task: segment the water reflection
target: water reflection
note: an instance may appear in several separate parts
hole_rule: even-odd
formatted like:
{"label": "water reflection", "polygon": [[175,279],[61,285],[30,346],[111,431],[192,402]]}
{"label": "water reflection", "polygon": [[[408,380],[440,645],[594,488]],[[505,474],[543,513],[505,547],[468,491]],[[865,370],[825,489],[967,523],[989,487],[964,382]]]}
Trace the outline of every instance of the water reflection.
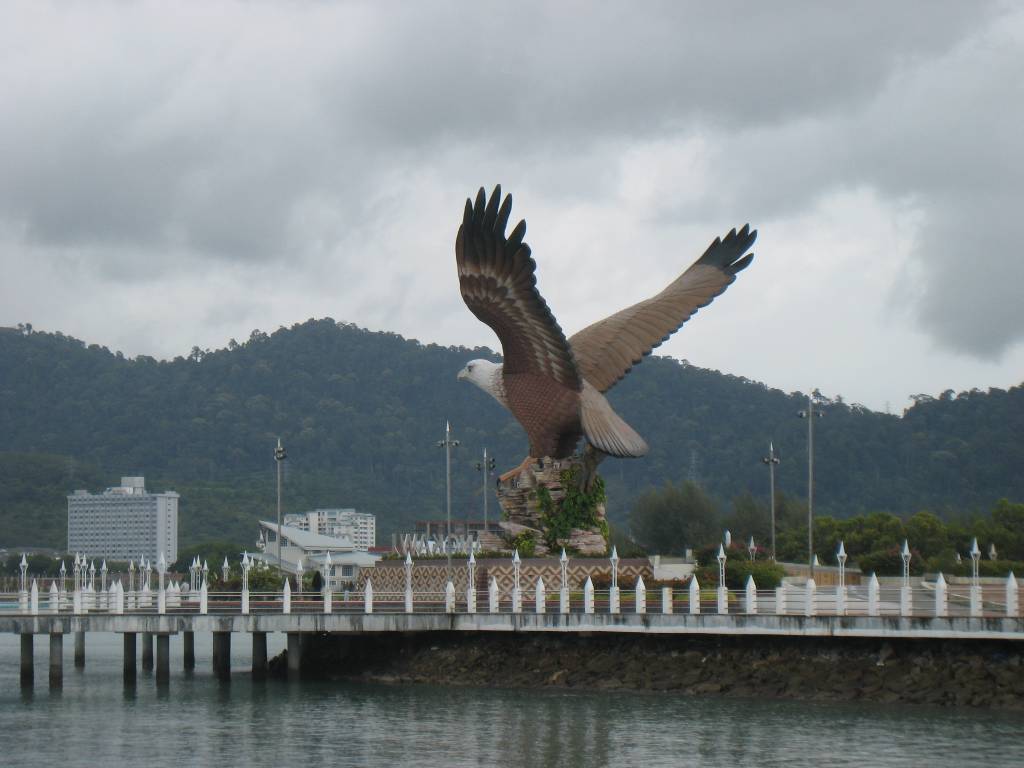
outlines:
{"label": "water reflection", "polygon": [[234,675],[227,684],[212,675],[209,642],[196,635],[197,669],[188,675],[181,671],[180,643],[171,647],[172,670],[170,686],[157,686],[152,675],[141,675],[134,684],[124,684],[120,639],[90,642],[85,673],[65,675],[65,687],[46,694],[46,660],[38,657],[35,689],[19,689],[17,645],[0,638],[0,733],[18,735],[7,739],[2,764],[120,765],[137,763],[140,755],[175,755],[187,744],[184,764],[267,766],[310,764],[338,766],[387,765],[503,766],[754,765],[917,766],[926,760],[932,767],[961,765],[1018,766],[1024,735],[1024,715],[996,712],[700,698],[615,691],[575,692],[321,684],[250,680],[248,653],[233,654]]}

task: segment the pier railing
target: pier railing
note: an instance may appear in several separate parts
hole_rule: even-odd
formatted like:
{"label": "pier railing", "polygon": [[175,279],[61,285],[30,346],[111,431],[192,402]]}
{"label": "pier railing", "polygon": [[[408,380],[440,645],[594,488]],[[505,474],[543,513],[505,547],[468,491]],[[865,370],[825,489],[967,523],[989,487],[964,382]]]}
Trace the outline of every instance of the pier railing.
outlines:
{"label": "pier railing", "polygon": [[109,614],[328,614],[332,613],[439,614],[605,614],[834,616],[1019,618],[1018,581],[1011,573],[1002,583],[947,584],[941,573],[935,581],[898,586],[880,585],[874,575],[862,585],[817,587],[812,579],[800,584],[784,583],[773,590],[758,589],[750,578],[745,589],[703,588],[693,578],[686,589],[663,587],[647,589],[641,577],[634,588],[595,589],[590,579],[581,587],[547,587],[542,581],[501,590],[494,579],[486,590],[456,591],[451,581],[444,591],[375,591],[369,578],[363,589],[344,591],[292,591],[290,581],[279,591],[210,591],[205,583],[195,590],[174,582],[162,588],[125,590],[120,581],[113,581],[106,590],[95,590],[89,586],[70,591],[61,590],[55,581],[42,595],[35,580],[28,589],[0,594],[0,615]]}

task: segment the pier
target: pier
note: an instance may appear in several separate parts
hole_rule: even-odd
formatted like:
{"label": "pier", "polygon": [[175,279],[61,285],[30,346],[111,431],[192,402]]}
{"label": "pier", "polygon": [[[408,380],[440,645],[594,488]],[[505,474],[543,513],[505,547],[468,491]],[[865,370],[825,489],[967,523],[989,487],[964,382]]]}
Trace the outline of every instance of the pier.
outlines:
{"label": "pier", "polygon": [[798,585],[786,583],[772,590],[758,590],[751,579],[744,590],[704,589],[692,578],[687,589],[647,589],[641,577],[633,588],[596,590],[589,578],[582,589],[570,589],[565,581],[550,590],[539,577],[532,585],[520,584],[518,568],[511,589],[500,589],[494,578],[486,591],[471,587],[458,594],[450,580],[443,593],[412,590],[412,561],[406,561],[407,588],[400,592],[375,593],[371,578],[360,591],[292,593],[290,581],[277,593],[211,592],[205,582],[196,590],[173,582],[150,593],[148,586],[127,592],[118,580],[97,593],[86,585],[66,594],[54,579],[43,602],[36,582],[16,593],[0,594],[0,632],[21,635],[21,684],[33,685],[35,636],[49,637],[49,683],[58,688],[62,682],[64,635],[73,635],[75,666],[86,665],[89,633],[115,633],[123,635],[125,680],[135,680],[140,643],[142,670],[154,670],[157,684],[166,684],[171,672],[169,636],[183,634],[182,669],[195,668],[194,633],[213,634],[213,673],[222,680],[229,680],[231,647],[235,635],[251,643],[253,676],[267,675],[267,633],[286,633],[289,677],[301,676],[304,638],[316,634],[356,635],[453,632],[498,633],[582,633],[593,634],[935,639],[1024,641],[1024,620],[1021,616],[1016,577],[964,584],[947,584],[941,574],[934,583],[883,587],[873,575],[863,585],[818,588],[812,579]]}

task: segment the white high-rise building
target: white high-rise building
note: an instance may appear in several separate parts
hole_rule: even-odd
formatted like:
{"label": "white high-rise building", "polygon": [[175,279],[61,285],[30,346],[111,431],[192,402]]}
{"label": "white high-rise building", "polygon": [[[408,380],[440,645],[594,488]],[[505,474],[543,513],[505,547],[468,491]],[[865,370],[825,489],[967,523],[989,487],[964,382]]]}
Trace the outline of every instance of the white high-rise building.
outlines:
{"label": "white high-rise building", "polygon": [[84,553],[87,557],[121,561],[137,560],[142,556],[156,564],[161,552],[169,565],[177,559],[178,543],[178,508],[179,494],[172,491],[161,493],[146,493],[144,477],[122,477],[120,486],[107,489],[98,495],[80,489],[68,496],[68,551]]}
{"label": "white high-rise building", "polygon": [[283,525],[330,537],[351,539],[357,551],[367,551],[376,545],[376,530],[375,515],[367,513],[360,513],[351,507],[342,509],[318,509],[301,513],[284,515]]}

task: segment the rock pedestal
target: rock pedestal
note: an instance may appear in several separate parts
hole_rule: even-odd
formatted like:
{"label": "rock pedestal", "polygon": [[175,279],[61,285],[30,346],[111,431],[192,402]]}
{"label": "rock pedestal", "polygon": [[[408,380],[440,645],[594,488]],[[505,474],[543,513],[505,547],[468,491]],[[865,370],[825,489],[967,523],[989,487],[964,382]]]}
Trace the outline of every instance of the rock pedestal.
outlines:
{"label": "rock pedestal", "polygon": [[[575,456],[565,459],[542,458],[534,462],[515,475],[499,481],[497,493],[504,519],[500,524],[509,542],[526,533],[531,534],[535,544],[534,555],[543,556],[552,552],[546,542],[543,518],[544,513],[538,489],[543,487],[549,493],[554,506],[557,510],[566,496],[562,478],[564,473],[574,471],[577,478],[582,477],[584,469],[582,457]],[[598,555],[606,553],[607,545],[602,530],[605,517],[605,504],[600,502],[596,504],[595,517],[599,524],[584,528],[572,528],[568,537],[557,540],[558,546],[587,555]]]}

